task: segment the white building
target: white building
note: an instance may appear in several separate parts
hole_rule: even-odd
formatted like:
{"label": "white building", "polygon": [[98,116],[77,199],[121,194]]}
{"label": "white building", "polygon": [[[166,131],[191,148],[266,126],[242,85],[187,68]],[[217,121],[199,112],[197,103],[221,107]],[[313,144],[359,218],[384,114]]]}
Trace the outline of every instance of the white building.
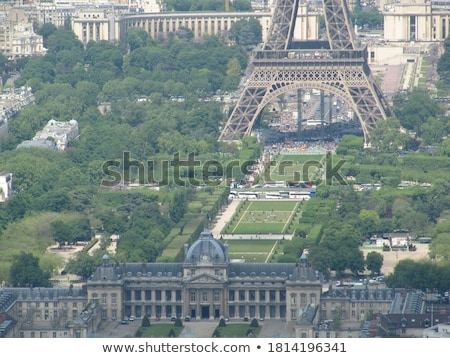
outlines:
{"label": "white building", "polygon": [[1,172],[0,175],[0,202],[3,202],[7,200],[10,196],[12,192],[12,174],[10,173]]}
{"label": "white building", "polygon": [[402,0],[397,3],[385,4],[382,10],[384,18],[384,40],[396,42],[421,42],[442,41],[446,39],[450,32],[450,9],[428,0]]}
{"label": "white building", "polygon": [[48,123],[42,130],[36,133],[32,140],[28,140],[19,144],[18,148],[28,148],[33,147],[46,148],[60,150],[65,150],[70,140],[78,139],[79,133],[78,123],[75,119],[68,122],[60,122],[52,119]]}
{"label": "white building", "polygon": [[43,44],[43,37],[34,33],[32,24],[18,24],[14,26],[10,42],[10,53],[8,57],[13,58],[25,57],[32,56],[40,56],[45,55],[46,51]]}
{"label": "white building", "polygon": [[424,329],[423,334],[423,338],[450,338],[450,323],[440,323],[428,328]]}

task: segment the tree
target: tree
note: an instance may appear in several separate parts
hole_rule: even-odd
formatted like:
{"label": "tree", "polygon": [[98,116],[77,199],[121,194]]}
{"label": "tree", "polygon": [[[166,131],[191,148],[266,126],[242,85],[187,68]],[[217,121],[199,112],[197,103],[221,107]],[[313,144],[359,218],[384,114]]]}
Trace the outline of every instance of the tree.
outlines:
{"label": "tree", "polygon": [[174,323],[174,326],[177,327],[183,327],[183,325],[182,320],[178,317],[177,317]]}
{"label": "tree", "polygon": [[371,271],[372,276],[373,275],[379,275],[381,271],[381,268],[383,264],[383,255],[377,252],[373,251],[372,251],[367,254],[366,259],[366,268]]}
{"label": "tree", "polygon": [[75,256],[75,257],[70,259],[66,265],[65,270],[67,273],[71,273],[80,276],[84,278],[88,278],[96,269],[100,262],[97,254],[92,256],[86,251],[79,251]]}
{"label": "tree", "polygon": [[262,41],[262,29],[261,25],[258,20],[254,19],[246,20],[242,19],[234,23],[231,28],[231,32],[235,38],[238,44],[244,46],[256,45]]}
{"label": "tree", "polygon": [[141,327],[150,327],[151,323],[150,325],[150,321],[149,318],[147,314],[145,314],[142,320]]}
{"label": "tree", "polygon": [[250,327],[254,327],[255,328],[259,327],[259,324],[256,318],[253,318],[250,324]]}
{"label": "tree", "polygon": [[71,230],[70,226],[61,220],[55,220],[50,224],[51,228],[52,235],[54,239],[59,245],[60,247],[65,245],[66,242],[71,242],[72,240]]}
{"label": "tree", "polygon": [[146,31],[143,29],[136,27],[132,27],[127,30],[125,37],[125,40],[129,47],[131,52],[139,48],[147,46],[146,45],[147,41],[149,37]]}
{"label": "tree", "polygon": [[450,83],[450,37],[447,37],[444,42],[444,51],[443,53],[440,57],[437,63],[437,67],[436,69],[440,79],[443,82],[448,86]]}
{"label": "tree", "polygon": [[377,126],[371,132],[371,147],[375,150],[382,152],[393,153],[397,153],[400,149],[404,149],[409,138],[408,134],[401,131],[401,125],[399,120],[395,118],[389,118],[385,120],[377,121]]}
{"label": "tree", "polygon": [[51,287],[51,282],[49,281],[50,273],[44,271],[40,268],[39,263],[39,259],[30,253],[26,253],[22,251],[19,255],[16,255],[13,260],[12,264],[10,268],[10,282],[13,287]]}
{"label": "tree", "polygon": [[398,93],[393,96],[394,108],[396,116],[404,128],[415,131],[417,136],[420,137],[422,132],[422,124],[426,122],[431,118],[437,118],[443,114],[443,110],[436,101],[432,99],[427,91],[415,88],[414,90],[406,93]]}

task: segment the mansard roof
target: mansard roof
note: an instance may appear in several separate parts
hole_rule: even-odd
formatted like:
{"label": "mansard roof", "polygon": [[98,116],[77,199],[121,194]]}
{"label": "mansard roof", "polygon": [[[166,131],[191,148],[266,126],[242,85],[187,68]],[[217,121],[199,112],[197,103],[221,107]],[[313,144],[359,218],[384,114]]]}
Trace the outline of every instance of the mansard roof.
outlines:
{"label": "mansard roof", "polygon": [[200,235],[199,239],[194,242],[185,252],[185,263],[187,264],[199,262],[204,258],[216,264],[224,264],[228,263],[228,254],[226,246],[218,240],[213,237],[212,233],[208,231],[203,231]]}
{"label": "mansard roof", "polygon": [[127,277],[140,277],[144,276],[151,277],[182,277],[183,268],[181,263],[168,263],[158,262],[156,263],[122,263],[112,264],[108,266],[99,266],[91,277],[91,281],[106,280],[120,280]]}

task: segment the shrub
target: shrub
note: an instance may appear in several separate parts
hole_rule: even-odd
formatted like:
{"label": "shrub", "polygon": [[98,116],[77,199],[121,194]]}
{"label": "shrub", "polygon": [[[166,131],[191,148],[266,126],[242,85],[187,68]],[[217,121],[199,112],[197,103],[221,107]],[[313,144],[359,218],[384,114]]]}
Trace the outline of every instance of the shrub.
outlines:
{"label": "shrub", "polygon": [[150,327],[150,321],[147,314],[145,314],[142,321],[141,326],[144,327]]}
{"label": "shrub", "polygon": [[259,324],[256,318],[253,318],[251,322],[250,327],[259,327]]}
{"label": "shrub", "polygon": [[176,319],[174,323],[174,326],[177,327],[183,327],[183,325],[182,321],[179,317],[177,318]]}
{"label": "shrub", "polygon": [[220,319],[218,327],[225,327],[226,325],[226,323],[224,319],[222,319],[224,318]]}
{"label": "shrub", "polygon": [[213,333],[212,337],[220,337],[220,333],[216,328]]}

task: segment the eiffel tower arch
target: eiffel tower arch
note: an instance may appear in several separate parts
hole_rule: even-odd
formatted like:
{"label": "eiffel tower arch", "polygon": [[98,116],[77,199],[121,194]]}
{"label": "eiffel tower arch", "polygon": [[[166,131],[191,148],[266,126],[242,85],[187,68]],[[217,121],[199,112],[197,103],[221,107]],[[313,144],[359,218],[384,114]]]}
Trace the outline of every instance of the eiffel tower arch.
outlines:
{"label": "eiffel tower arch", "polygon": [[298,49],[292,48],[293,35],[299,0],[277,0],[272,16],[269,32],[262,49],[253,52],[247,70],[248,75],[243,86],[239,99],[220,135],[219,141],[239,141],[250,134],[255,123],[265,106],[275,98],[284,93],[299,89],[317,89],[329,92],[341,98],[353,110],[361,125],[365,147],[370,146],[370,130],[376,126],[376,122],[393,115],[388,103],[379,87],[373,78],[367,60],[367,49],[357,43],[345,0],[323,0],[323,5],[329,49]]}

